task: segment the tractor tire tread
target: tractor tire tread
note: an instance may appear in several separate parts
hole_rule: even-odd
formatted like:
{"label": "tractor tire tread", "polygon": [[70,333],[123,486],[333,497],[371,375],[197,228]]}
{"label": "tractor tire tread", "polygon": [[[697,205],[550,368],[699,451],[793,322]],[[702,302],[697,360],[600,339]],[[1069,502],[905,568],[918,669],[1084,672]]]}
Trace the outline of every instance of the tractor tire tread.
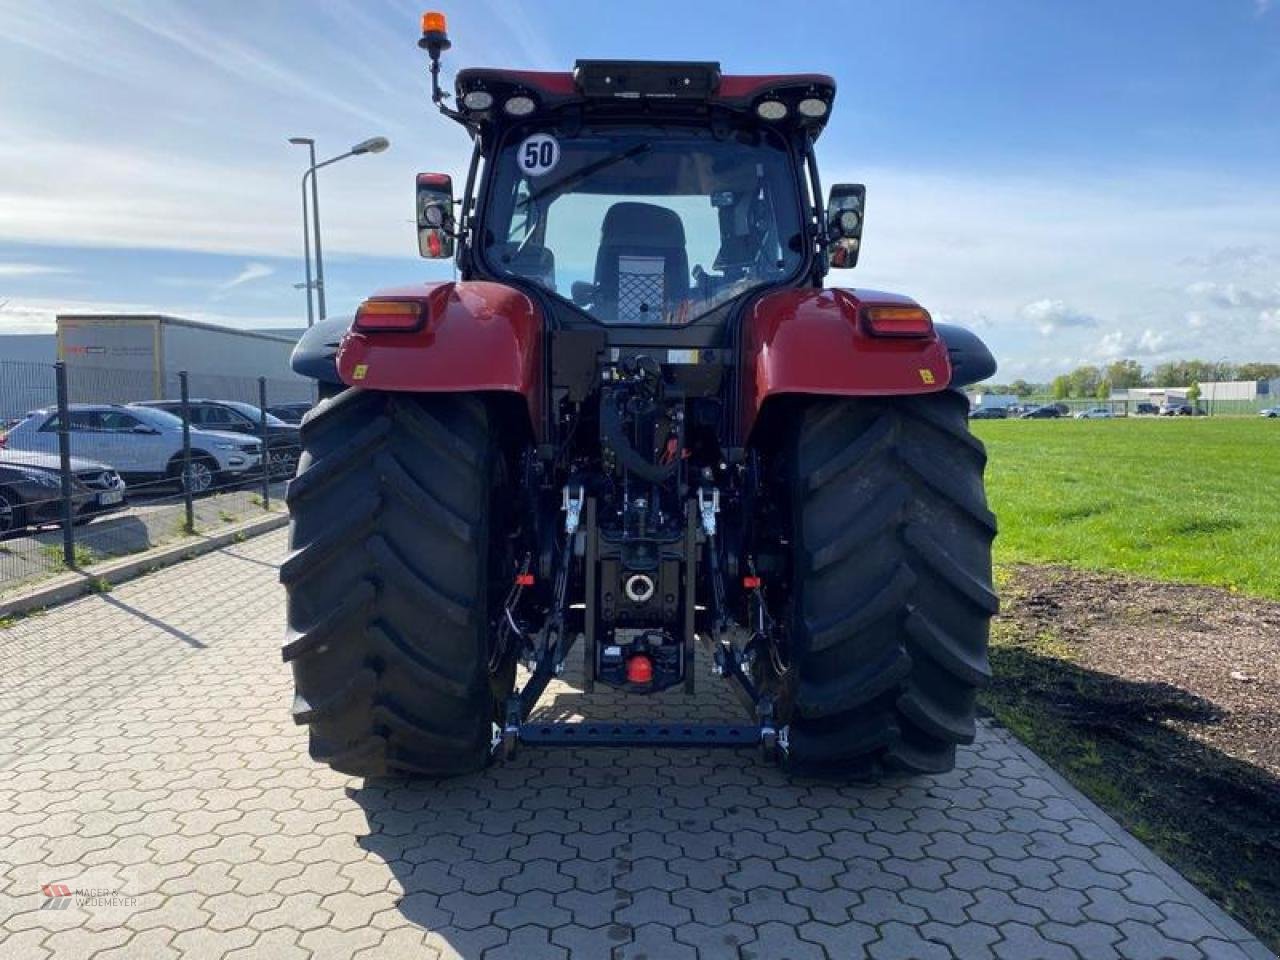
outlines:
{"label": "tractor tire tread", "polygon": [[984,447],[968,430],[966,400],[950,390],[928,395],[890,398],[815,398],[800,409],[782,467],[789,480],[794,544],[791,666],[788,672],[787,761],[792,770],[805,775],[860,777],[888,771],[935,773],[952,768],[956,746],[975,739],[975,691],[991,677],[987,653],[989,619],[999,609],[991,572],[991,543],[997,528],[983,491]]}
{"label": "tractor tire tread", "polygon": [[309,727],[311,756],[344,773],[357,776],[453,776],[480,770],[488,762],[493,724],[501,694],[488,670],[489,500],[499,454],[486,403],[474,395],[414,395],[349,389],[320,403],[304,420],[298,477],[289,486],[291,552],[279,571],[287,592],[288,630],[282,656],[291,665],[295,679],[294,720]]}

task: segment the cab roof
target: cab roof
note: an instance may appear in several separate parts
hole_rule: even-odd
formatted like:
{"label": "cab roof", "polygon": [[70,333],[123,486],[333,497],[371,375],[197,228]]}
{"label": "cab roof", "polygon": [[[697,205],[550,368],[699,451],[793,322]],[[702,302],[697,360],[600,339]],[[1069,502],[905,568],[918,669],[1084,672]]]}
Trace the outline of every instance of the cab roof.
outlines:
{"label": "cab roof", "polygon": [[[717,62],[578,60],[572,72],[524,71],[499,68],[467,68],[456,76],[457,108],[469,119],[479,123],[518,119],[575,107],[616,118],[711,115],[716,110],[750,116],[767,125],[802,127],[816,140],[829,117],[835,93],[835,79],[824,74],[725,75]],[[506,103],[517,96],[533,100],[533,111],[515,116],[507,110]],[[492,99],[472,98],[473,103],[486,105],[473,110],[466,95],[480,91],[488,93]]]}

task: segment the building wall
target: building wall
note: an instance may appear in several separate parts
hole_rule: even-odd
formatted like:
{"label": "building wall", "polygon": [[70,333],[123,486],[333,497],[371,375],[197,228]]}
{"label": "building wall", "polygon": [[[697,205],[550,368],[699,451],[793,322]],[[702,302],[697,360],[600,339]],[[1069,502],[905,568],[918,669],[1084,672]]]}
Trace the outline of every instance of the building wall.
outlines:
{"label": "building wall", "polygon": [[1202,400],[1213,398],[1217,400],[1246,401],[1253,401],[1258,397],[1259,381],[1233,381],[1231,382],[1204,382],[1200,383]]}

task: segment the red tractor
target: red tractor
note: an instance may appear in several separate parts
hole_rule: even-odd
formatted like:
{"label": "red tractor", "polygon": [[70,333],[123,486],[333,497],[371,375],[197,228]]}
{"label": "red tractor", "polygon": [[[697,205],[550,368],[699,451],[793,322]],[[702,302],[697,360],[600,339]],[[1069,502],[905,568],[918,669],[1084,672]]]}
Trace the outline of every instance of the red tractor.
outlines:
{"label": "red tractor", "polygon": [[[476,770],[518,744],[756,746],[798,773],[864,777],[881,771],[944,772],[974,733],[975,689],[988,678],[988,620],[997,609],[989,553],[997,525],[984,500],[984,446],[969,433],[961,386],[990,376],[995,361],[972,333],[934,324],[927,310],[902,295],[823,286],[828,270],[857,264],[866,190],[835,184],[823,208],[814,148],[833,107],[835,81],[824,75],[731,76],[714,63],[579,61],[571,73],[465,68],[451,98],[439,88],[439,56],[449,45],[441,16],[423,18],[435,103],[474,143],[460,200],[447,174],[419,174],[416,212],[422,256],[455,259],[458,280],[388,288],[365,300],[349,323],[316,327],[295,353],[295,369],[319,379],[325,398],[303,423],[301,466],[288,491],[292,551],[280,574],[289,594],[285,654],[296,679],[295,720],[309,726],[311,756],[351,775],[454,775]],[[583,650],[586,688],[638,695],[694,686],[696,646],[709,651],[711,671],[737,686],[754,711],[749,724],[529,723],[533,705],[576,644]]]}

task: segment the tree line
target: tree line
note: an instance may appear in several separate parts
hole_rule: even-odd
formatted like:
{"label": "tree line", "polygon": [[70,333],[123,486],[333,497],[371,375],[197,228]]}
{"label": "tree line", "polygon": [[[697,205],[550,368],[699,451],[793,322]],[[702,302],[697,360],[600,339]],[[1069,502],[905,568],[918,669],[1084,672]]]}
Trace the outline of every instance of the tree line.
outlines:
{"label": "tree line", "polygon": [[1022,397],[1052,395],[1055,399],[1084,398],[1108,398],[1113,390],[1143,387],[1186,387],[1203,382],[1243,380],[1267,380],[1280,378],[1280,364],[1257,362],[1236,364],[1211,362],[1199,360],[1178,360],[1159,364],[1147,371],[1138,361],[1123,359],[1104,365],[1085,365],[1058,376],[1048,383],[1034,383],[1020,378],[1007,384],[987,383],[981,385],[985,392],[1016,395]]}

